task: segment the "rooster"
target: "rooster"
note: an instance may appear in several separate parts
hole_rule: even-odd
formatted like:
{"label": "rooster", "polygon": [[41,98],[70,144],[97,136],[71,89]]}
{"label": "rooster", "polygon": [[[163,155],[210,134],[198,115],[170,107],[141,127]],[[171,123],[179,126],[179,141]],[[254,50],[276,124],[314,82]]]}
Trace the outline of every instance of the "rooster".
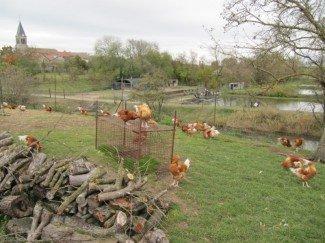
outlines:
{"label": "rooster", "polygon": [[52,112],[53,110],[51,106],[47,106],[43,104],[42,106],[44,110],[48,112]]}
{"label": "rooster", "polygon": [[143,125],[144,128],[149,128],[149,127],[148,123],[153,125],[157,125],[157,124],[152,118],[152,112],[148,105],[146,104],[142,104],[140,105],[136,105],[134,106],[137,114],[141,121],[141,126]]}
{"label": "rooster", "polygon": [[19,105],[17,108],[21,111],[23,112],[27,110],[26,106],[23,105]]}
{"label": "rooster", "polygon": [[99,110],[101,115],[104,116],[108,116],[112,115],[108,112],[101,109],[102,110]]}
{"label": "rooster", "polygon": [[78,107],[77,107],[80,113],[80,114],[85,115],[87,115],[87,110],[84,108],[80,106]]}
{"label": "rooster", "polygon": [[119,118],[125,122],[127,123],[129,121],[138,119],[139,117],[137,113],[133,111],[127,110],[121,110],[116,113],[112,115],[115,116]]}
{"label": "rooster", "polygon": [[302,181],[303,185],[303,186],[310,187],[307,182],[309,180],[315,176],[317,172],[314,162],[304,159],[302,159],[302,162],[307,165],[306,167],[294,168],[290,168],[291,171]]}
{"label": "rooster", "polygon": [[39,152],[43,147],[39,141],[38,140],[38,139],[30,135],[21,135],[23,136],[18,136],[19,140],[21,141],[25,141],[27,146],[31,148],[31,150],[35,150]]}
{"label": "rooster", "polygon": [[283,146],[288,147],[292,147],[290,140],[286,137],[282,137],[278,138],[278,140]]}
{"label": "rooster", "polygon": [[178,186],[179,181],[184,178],[184,177],[190,166],[190,161],[191,160],[187,159],[183,162],[182,163],[181,159],[179,155],[174,155],[171,161],[169,168],[169,170],[173,177],[173,181],[172,186]]}
{"label": "rooster", "polygon": [[216,130],[214,126],[209,129],[204,130],[203,133],[204,138],[208,139],[211,138],[218,136],[220,133],[218,130]]}

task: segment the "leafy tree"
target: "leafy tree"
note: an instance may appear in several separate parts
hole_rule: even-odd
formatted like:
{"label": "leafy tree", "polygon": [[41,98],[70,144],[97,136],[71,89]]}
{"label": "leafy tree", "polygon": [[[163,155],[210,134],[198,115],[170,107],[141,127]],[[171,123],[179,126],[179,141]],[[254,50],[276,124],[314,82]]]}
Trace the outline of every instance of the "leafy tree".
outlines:
{"label": "leafy tree", "polygon": [[137,89],[132,92],[132,96],[138,100],[147,103],[150,108],[155,112],[156,118],[160,119],[160,117],[165,99],[165,95],[164,91],[166,86],[168,82],[168,78],[162,70],[156,69],[154,72],[145,74],[142,77],[138,85],[137,84]]}
{"label": "leafy tree", "polygon": [[[245,27],[254,28],[255,32],[251,35],[254,45],[245,47],[251,47],[252,49],[273,52],[277,51],[289,55],[295,54],[300,57],[305,65],[310,65],[309,72],[306,70],[288,75],[291,76],[299,76],[303,75],[311,78],[322,88],[323,92],[322,103],[325,110],[325,70],[324,65],[325,41],[324,0],[289,0],[285,1],[281,0],[229,0],[225,8],[224,15],[228,23],[226,28],[230,28]],[[325,145],[325,140],[321,139],[315,158],[325,162],[325,155],[324,151]],[[273,74],[272,71],[264,70],[278,82],[287,78],[287,76],[279,77]],[[323,127],[325,123],[325,113],[323,110]]]}

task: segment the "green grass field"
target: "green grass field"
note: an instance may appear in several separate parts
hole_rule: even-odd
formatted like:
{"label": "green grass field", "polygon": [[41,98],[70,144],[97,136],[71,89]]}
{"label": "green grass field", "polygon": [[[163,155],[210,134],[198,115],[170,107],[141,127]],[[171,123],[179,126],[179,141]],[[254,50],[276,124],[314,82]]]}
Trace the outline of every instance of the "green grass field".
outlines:
{"label": "green grass field", "polygon": [[[201,134],[190,137],[178,131],[176,135],[176,152],[185,158],[190,158],[192,162],[190,169],[185,180],[180,183],[180,187],[167,196],[175,203],[161,226],[166,230],[172,242],[211,241],[253,241],[266,242],[273,241],[304,242],[316,241],[325,242],[325,186],[325,165],[317,164],[318,174],[309,183],[312,188],[304,188],[299,180],[288,171],[281,168],[280,164],[283,158],[271,151],[276,149],[286,151],[272,140],[260,138],[251,138],[238,132],[222,131],[219,137],[209,140],[204,140]],[[14,135],[31,134],[41,138],[47,135],[48,131],[53,130],[44,141],[44,152],[51,156],[60,157],[84,155],[95,161],[108,164],[112,162],[104,154],[94,149],[94,122],[93,117],[87,117],[76,114],[71,115],[58,113],[48,114],[42,111],[30,110],[23,114],[13,110],[11,116],[1,117],[0,130],[10,130]],[[153,181],[159,189],[172,181],[169,176],[159,181]]]}

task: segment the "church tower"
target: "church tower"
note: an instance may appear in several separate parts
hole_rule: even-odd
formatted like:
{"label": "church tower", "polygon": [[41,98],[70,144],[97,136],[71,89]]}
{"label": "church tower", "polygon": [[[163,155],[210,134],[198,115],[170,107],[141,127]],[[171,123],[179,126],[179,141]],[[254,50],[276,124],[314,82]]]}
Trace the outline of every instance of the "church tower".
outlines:
{"label": "church tower", "polygon": [[22,26],[21,22],[19,22],[19,23],[16,36],[16,46],[15,46],[17,50],[23,50],[27,48],[28,47],[27,44],[27,37]]}

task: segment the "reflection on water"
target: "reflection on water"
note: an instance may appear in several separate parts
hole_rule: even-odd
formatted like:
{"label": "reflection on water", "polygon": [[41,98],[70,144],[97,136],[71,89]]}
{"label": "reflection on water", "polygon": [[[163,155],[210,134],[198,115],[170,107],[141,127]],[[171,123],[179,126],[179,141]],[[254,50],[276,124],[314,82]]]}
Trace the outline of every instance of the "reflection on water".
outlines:
{"label": "reflection on water", "polygon": [[317,147],[318,147],[319,141],[311,140],[309,140],[305,139],[303,145],[303,149],[311,151],[316,151]]}
{"label": "reflection on water", "polygon": [[296,111],[313,112],[314,109],[314,112],[323,112],[322,105],[318,103],[313,102],[295,101],[291,101],[293,102],[284,103],[280,103],[276,104],[276,106],[279,110],[290,111]]}
{"label": "reflection on water", "polygon": [[308,89],[300,89],[299,92],[300,95],[304,95],[313,96],[317,94],[319,95],[322,94],[322,91],[318,90]]}
{"label": "reflection on water", "polygon": [[[271,106],[284,111],[295,111],[314,112],[323,112],[323,109],[321,104],[320,103],[304,101],[288,100],[274,99],[263,98],[257,100],[261,102],[261,106]],[[230,107],[235,106],[250,106],[250,102],[248,98],[242,97],[230,96],[232,97],[218,98],[217,103],[218,106]],[[205,100],[205,102],[212,103],[214,103],[214,99],[208,99],[210,100]]]}

